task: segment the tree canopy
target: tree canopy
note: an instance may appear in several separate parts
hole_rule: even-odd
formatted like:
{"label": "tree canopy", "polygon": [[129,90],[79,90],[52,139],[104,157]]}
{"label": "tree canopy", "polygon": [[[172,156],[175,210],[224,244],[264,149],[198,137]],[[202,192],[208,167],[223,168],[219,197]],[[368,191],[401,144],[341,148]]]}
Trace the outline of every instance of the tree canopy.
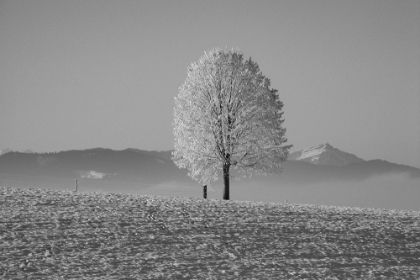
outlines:
{"label": "tree canopy", "polygon": [[272,174],[281,172],[281,163],[287,159],[288,151],[291,145],[284,145],[287,140],[285,136],[286,129],[282,127],[284,121],[281,101],[277,90],[270,88],[270,80],[262,75],[257,63],[249,59],[245,60],[240,52],[236,50],[220,49],[216,48],[206,53],[188,68],[187,77],[184,83],[179,89],[179,94],[175,99],[174,118],[173,129],[174,127],[175,149],[173,153],[173,160],[178,167],[189,169],[189,176],[203,184],[207,184],[223,175],[225,188],[224,199],[229,199],[229,190],[230,168],[236,171],[237,177],[249,176],[253,174]]}

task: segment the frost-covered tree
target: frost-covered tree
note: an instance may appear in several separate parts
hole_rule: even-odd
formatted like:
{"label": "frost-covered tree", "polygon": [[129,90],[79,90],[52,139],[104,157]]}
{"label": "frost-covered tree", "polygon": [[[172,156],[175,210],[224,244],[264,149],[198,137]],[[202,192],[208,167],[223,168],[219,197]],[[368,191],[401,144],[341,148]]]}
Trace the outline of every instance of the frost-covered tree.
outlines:
{"label": "frost-covered tree", "polygon": [[281,172],[281,163],[287,159],[288,151],[291,145],[286,145],[285,131],[283,127],[282,110],[283,104],[280,100],[277,90],[270,88],[270,80],[262,75],[257,63],[250,59],[244,60],[242,54],[236,50],[213,49],[203,56],[188,69],[187,78],[179,90],[179,95],[175,98],[174,119],[174,126],[175,149],[173,153],[173,160],[178,167],[189,169],[189,176],[203,184],[208,184],[222,175],[224,182],[224,192],[223,199],[229,200],[230,168],[234,170],[237,178],[254,174],[272,174]]}

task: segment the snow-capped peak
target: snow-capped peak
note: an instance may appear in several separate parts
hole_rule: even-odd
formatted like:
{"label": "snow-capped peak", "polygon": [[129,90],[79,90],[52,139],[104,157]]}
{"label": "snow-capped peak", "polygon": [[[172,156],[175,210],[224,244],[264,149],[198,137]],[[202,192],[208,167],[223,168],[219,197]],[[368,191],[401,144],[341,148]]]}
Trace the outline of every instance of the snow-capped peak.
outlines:
{"label": "snow-capped peak", "polygon": [[290,160],[304,161],[319,165],[330,165],[343,166],[352,163],[364,161],[365,160],[361,159],[354,155],[340,150],[333,147],[328,143],[326,143],[299,151],[290,154],[288,158]]}

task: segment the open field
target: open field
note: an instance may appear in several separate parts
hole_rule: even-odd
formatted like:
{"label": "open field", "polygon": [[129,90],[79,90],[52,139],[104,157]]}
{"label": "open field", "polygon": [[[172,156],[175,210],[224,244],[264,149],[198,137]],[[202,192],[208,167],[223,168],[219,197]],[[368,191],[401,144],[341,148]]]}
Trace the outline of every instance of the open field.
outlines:
{"label": "open field", "polygon": [[0,187],[0,279],[7,279],[420,279],[420,212],[377,209],[371,209],[231,201],[100,193],[80,193],[42,189],[24,189]]}

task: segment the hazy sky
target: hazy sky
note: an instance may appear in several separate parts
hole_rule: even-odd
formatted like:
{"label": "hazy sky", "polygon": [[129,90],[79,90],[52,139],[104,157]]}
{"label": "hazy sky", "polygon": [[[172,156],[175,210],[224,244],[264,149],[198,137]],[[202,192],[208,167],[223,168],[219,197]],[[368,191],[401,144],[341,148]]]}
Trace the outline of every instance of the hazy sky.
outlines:
{"label": "hazy sky", "polygon": [[284,106],[287,137],[296,150],[328,142],[333,146],[368,160],[378,158],[397,163],[420,167],[420,0],[390,1],[383,0],[313,1],[169,1],[42,1],[0,0],[0,149],[9,148],[16,150],[32,149],[37,152],[43,152],[100,147],[115,149],[136,148],[148,150],[168,150],[173,148],[172,126],[174,99],[186,77],[188,66],[213,47],[239,48],[246,57],[250,56],[259,64],[263,74],[270,78],[273,87],[279,90]]}

